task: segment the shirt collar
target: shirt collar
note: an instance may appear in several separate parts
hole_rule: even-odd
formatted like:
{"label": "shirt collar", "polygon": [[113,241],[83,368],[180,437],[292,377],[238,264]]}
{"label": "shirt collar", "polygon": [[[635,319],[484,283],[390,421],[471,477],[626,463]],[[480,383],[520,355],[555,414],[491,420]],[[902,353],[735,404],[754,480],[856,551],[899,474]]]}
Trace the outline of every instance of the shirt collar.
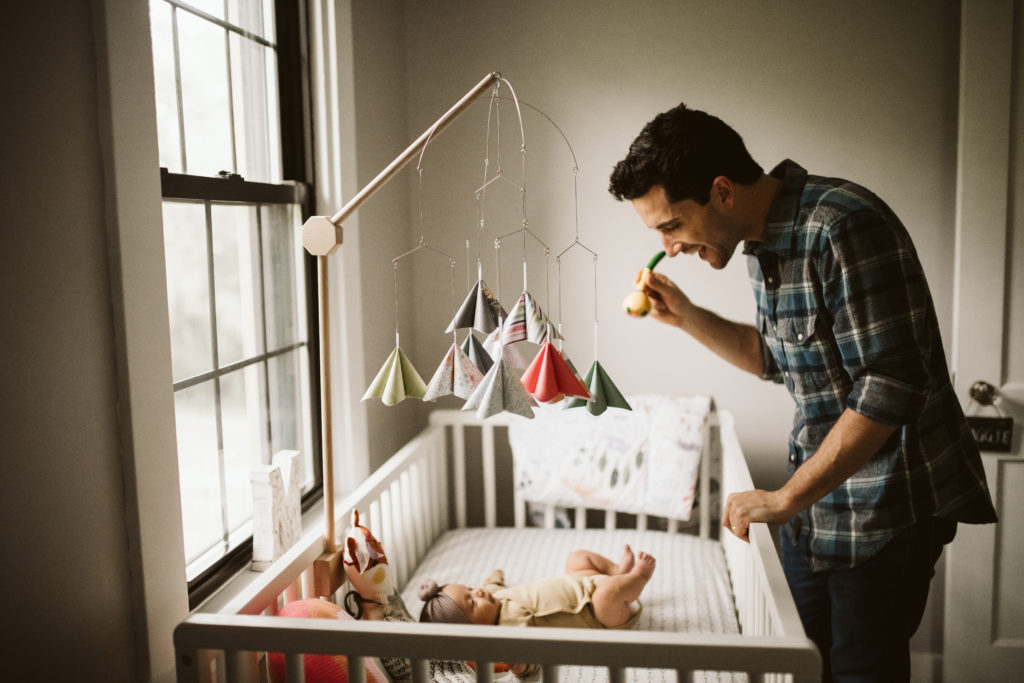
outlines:
{"label": "shirt collar", "polygon": [[770,173],[771,177],[782,180],[782,188],[770,206],[766,219],[764,239],[760,241],[746,240],[744,247],[744,254],[757,254],[765,249],[781,256],[788,256],[794,248],[794,229],[800,205],[800,201],[807,178],[807,171],[792,160],[786,159],[775,167]]}

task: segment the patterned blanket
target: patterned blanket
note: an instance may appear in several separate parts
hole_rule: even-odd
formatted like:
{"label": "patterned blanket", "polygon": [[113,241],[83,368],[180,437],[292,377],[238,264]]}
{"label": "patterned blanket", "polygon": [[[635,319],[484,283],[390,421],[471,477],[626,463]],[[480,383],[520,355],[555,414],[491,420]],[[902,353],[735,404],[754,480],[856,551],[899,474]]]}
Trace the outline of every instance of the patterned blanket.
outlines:
{"label": "patterned blanket", "polygon": [[584,410],[561,410],[561,406],[538,406],[533,420],[515,420],[509,428],[509,439],[514,457],[516,485],[524,500],[568,507],[581,506],[660,516],[687,521],[693,508],[701,451],[709,446],[708,421],[714,404],[709,396],[636,395],[627,397],[633,411],[609,410],[597,417]]}

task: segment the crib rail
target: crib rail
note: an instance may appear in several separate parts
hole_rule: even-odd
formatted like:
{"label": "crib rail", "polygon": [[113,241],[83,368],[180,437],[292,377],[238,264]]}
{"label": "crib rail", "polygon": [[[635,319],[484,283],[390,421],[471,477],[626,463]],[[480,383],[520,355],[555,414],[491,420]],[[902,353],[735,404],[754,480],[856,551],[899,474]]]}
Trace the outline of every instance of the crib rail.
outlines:
{"label": "crib rail", "polygon": [[[503,661],[526,661],[542,664],[546,681],[557,680],[557,668],[562,665],[584,665],[608,667],[611,681],[621,680],[626,668],[637,667],[676,670],[680,681],[689,681],[696,670],[753,672],[750,681],[770,680],[773,671],[786,671],[796,682],[817,680],[820,664],[815,651],[808,649],[806,638],[774,638],[728,635],[708,635],[649,632],[574,630],[545,628],[485,627],[456,625],[368,622],[343,622],[262,617],[199,614],[180,625],[174,636],[178,652],[192,658],[199,649],[213,647],[229,651],[227,681],[237,680],[233,663],[245,658],[237,654],[238,648],[279,651],[298,657],[300,653],[333,654],[342,650],[351,657],[382,656],[405,656],[413,661],[413,683],[428,683],[423,671],[427,659],[458,660],[474,659],[478,662],[479,680],[487,681],[488,663]],[[197,677],[179,680],[199,683]]]}
{"label": "crib rail", "polygon": [[[618,631],[570,633],[566,630],[493,628],[284,618],[275,616],[286,603],[315,596],[311,566],[326,546],[323,534],[309,534],[215,615],[197,611],[175,629],[178,680],[197,683],[266,680],[265,652],[284,652],[289,683],[303,680],[302,653],[344,654],[350,657],[401,655],[416,660],[414,683],[426,682],[426,659],[460,659],[540,662],[545,682],[557,681],[557,666],[569,664],[607,666],[611,683],[622,683],[627,667],[676,669],[680,682],[698,680],[694,670],[747,671],[751,681],[818,681],[820,663],[817,652],[805,637],[767,528],[762,523],[751,526],[749,544],[724,533],[721,539],[730,574],[743,635],[732,636]],[[431,414],[429,426],[337,505],[337,527],[347,528],[352,509],[359,509],[362,522],[385,542],[398,584],[402,586],[435,540],[448,528],[468,526],[470,502],[467,498],[467,462],[479,457],[482,474],[482,524],[498,525],[499,489],[496,484],[496,428],[506,428],[513,418],[500,416],[481,424],[473,415],[441,409]],[[720,441],[722,495],[753,487],[729,414],[719,413]],[[514,500],[514,524],[526,525],[525,501]],[[468,431],[479,430],[480,451],[466,448]],[[702,465],[701,497],[708,501],[707,467]],[[362,667],[352,666],[352,683],[366,683]],[[478,680],[491,683],[490,667],[480,667]],[[604,517],[605,528],[615,528],[615,513]],[[581,509],[576,515],[577,526],[587,517]],[[708,535],[707,519],[701,521],[701,534]],[[553,526],[550,509],[546,522]]]}

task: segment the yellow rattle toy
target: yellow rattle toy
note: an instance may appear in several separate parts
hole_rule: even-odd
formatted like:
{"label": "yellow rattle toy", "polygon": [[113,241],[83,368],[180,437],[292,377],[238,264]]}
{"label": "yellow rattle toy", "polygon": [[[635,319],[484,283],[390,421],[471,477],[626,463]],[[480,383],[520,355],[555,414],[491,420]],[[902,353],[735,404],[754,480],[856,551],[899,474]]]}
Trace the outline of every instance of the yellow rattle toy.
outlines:
{"label": "yellow rattle toy", "polygon": [[665,251],[659,251],[650,260],[638,279],[636,286],[637,290],[627,295],[623,301],[623,308],[626,313],[632,316],[639,317],[643,317],[648,315],[652,307],[650,299],[645,290],[644,278],[644,274],[653,270],[659,261],[666,255]]}

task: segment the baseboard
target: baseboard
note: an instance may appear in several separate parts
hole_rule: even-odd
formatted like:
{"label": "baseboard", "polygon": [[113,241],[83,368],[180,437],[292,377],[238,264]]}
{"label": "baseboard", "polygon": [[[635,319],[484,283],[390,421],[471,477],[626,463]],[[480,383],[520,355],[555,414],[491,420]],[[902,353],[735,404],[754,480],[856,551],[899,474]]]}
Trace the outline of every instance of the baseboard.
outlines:
{"label": "baseboard", "polygon": [[910,683],[941,683],[942,665],[942,655],[939,653],[910,651],[911,671]]}

